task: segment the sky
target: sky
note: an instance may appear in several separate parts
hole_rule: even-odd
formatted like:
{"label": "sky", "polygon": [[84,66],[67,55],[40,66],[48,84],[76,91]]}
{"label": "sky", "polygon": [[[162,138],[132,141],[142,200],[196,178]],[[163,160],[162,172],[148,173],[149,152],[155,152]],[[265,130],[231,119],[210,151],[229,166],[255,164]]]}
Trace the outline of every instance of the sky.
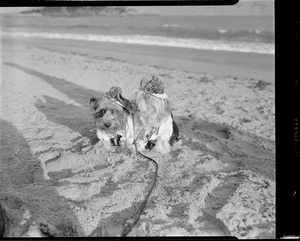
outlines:
{"label": "sky", "polygon": [[[233,6],[168,6],[168,11],[165,11],[166,7],[158,6],[137,6],[129,7],[138,14],[150,14],[173,15],[234,15],[274,15],[273,8],[274,10],[274,0],[240,0],[239,3]],[[25,10],[34,9],[31,7],[0,7],[0,13],[17,13]]]}

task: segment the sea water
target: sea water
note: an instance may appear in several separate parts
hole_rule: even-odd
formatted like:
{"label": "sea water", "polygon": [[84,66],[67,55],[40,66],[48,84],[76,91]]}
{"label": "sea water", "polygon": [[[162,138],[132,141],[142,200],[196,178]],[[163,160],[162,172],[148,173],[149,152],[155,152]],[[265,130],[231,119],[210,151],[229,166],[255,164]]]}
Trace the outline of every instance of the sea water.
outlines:
{"label": "sea water", "polygon": [[273,55],[275,47],[274,44],[274,25],[272,16],[167,16],[154,15],[113,17],[109,16],[105,17],[101,16],[91,17],[56,17],[34,16],[19,16],[17,17],[2,17],[1,22],[1,35],[13,37],[82,40],[86,41],[118,43],[172,47],[218,51],[225,51],[264,54]]}

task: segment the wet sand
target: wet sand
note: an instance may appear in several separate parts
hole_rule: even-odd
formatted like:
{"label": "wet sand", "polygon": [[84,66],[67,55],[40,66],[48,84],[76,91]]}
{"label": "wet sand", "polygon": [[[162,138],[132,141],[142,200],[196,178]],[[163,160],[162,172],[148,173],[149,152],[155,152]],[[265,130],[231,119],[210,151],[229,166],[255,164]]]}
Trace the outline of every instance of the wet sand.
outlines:
{"label": "wet sand", "polygon": [[[74,52],[78,54],[86,54],[103,58],[108,57],[131,62],[131,63],[157,66],[161,68],[176,69],[189,72],[198,73],[211,73],[215,76],[220,77],[225,77],[252,78],[269,82],[274,82],[274,55],[266,54],[244,53],[239,52],[199,50],[185,48],[167,47],[154,46],[131,44],[118,44],[103,42],[82,41],[78,40],[48,39],[34,39],[35,45],[49,49],[54,51],[58,51],[67,53]],[[31,44],[32,40],[23,37],[22,43]],[[11,38],[7,41],[13,41]]]}
{"label": "wet sand", "polygon": [[[233,63],[239,59],[233,54],[223,52],[223,63],[205,59],[205,53],[195,60],[188,53],[180,59],[180,51],[160,52],[158,48],[127,46],[126,52],[121,45],[102,44],[101,48],[86,42],[75,41],[68,44],[62,41],[3,39],[1,47],[1,148],[0,197],[9,218],[9,236],[118,236],[128,224],[132,223],[153,181],[154,167],[150,162],[134,154],[111,153],[99,148],[89,107],[89,97],[100,96],[114,85],[120,86],[127,98],[143,76],[148,73],[157,74],[165,82],[165,89],[173,105],[173,113],[180,130],[180,140],[169,154],[162,155],[152,151],[144,152],[159,163],[158,182],[139,221],[128,236],[194,236],[229,235],[241,238],[275,238],[275,205],[274,82],[270,79],[271,65],[265,66],[256,61],[256,67],[260,65],[262,76],[253,76],[244,56],[238,65],[225,63],[224,59],[231,57]],[[249,76],[239,76],[238,70],[244,67],[248,69]],[[260,58],[261,63],[271,63]]]}

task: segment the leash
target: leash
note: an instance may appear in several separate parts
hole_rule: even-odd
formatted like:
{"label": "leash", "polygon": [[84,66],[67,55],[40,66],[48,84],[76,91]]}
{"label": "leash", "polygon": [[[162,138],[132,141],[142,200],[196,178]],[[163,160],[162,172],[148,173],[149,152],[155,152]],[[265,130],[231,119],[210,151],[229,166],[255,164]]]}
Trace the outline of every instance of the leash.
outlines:
{"label": "leash", "polygon": [[[139,152],[138,150],[136,141],[140,133],[140,131],[136,136],[133,142],[133,143],[135,147],[136,155],[139,155],[149,160],[155,164],[155,174],[153,183],[151,187],[142,204],[138,214],[137,217],[132,224],[124,227],[122,233],[121,232],[121,237],[125,237],[135,226],[140,218],[141,215],[145,207],[154,188],[157,181],[158,171],[158,165],[156,161],[149,157]],[[110,95],[107,95],[107,98],[117,104],[123,108],[128,111],[128,113],[132,115],[133,133],[134,133],[135,126],[134,119],[134,113],[130,107],[130,103],[129,102],[125,102],[125,106],[124,104],[120,102],[120,98],[124,103],[124,100],[121,95],[121,91],[120,88],[113,88],[113,86],[110,90]],[[146,143],[150,140],[151,136],[159,129],[157,128],[153,128],[148,135],[147,140],[146,138]],[[114,145],[118,145],[118,137],[116,137],[111,140]]]}
{"label": "leash", "polygon": [[[143,157],[148,160],[149,160],[155,164],[155,174],[153,183],[151,187],[142,204],[136,219],[135,220],[128,228],[126,225],[122,232],[121,237],[125,237],[128,233],[130,233],[137,223],[138,222],[143,211],[153,190],[155,186],[157,181],[158,171],[158,163],[153,159],[139,152],[137,147],[136,138],[135,138],[133,142],[133,143],[135,147],[136,155],[139,155]],[[133,125],[133,129],[134,127],[134,116],[132,113]],[[152,132],[149,138],[147,139],[150,139],[154,132],[152,130]]]}
{"label": "leash", "polygon": [[137,217],[133,223],[134,224],[130,225],[127,229],[126,225],[121,235],[121,237],[125,237],[128,233],[130,233],[137,223],[138,222],[143,211],[153,190],[155,186],[157,181],[158,171],[158,165],[156,161],[149,157],[144,155],[137,150],[136,142],[134,141],[136,152],[143,157],[151,161],[155,164],[155,169],[156,167],[155,173],[154,180],[152,185],[141,206],[140,210]]}

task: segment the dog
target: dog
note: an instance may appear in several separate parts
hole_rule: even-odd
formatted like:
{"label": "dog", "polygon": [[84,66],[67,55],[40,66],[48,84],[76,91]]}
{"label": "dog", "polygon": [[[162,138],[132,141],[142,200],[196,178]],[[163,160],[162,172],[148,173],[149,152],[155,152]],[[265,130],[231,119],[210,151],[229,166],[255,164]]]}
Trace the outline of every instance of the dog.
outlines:
{"label": "dog", "polygon": [[168,153],[174,143],[179,140],[179,129],[173,118],[172,112],[172,108],[167,95],[164,91],[164,84],[156,75],[146,75],[141,79],[139,88],[134,91],[131,101],[134,113],[134,133],[135,139],[138,145],[139,149],[153,149],[162,153]]}
{"label": "dog", "polygon": [[114,151],[121,150],[117,147],[126,147],[130,150],[133,150],[133,119],[131,103],[128,99],[124,98],[121,93],[122,91],[120,87],[113,86],[102,98],[90,97],[90,107],[92,111],[95,123],[96,129],[96,133],[99,140],[107,150]]}

